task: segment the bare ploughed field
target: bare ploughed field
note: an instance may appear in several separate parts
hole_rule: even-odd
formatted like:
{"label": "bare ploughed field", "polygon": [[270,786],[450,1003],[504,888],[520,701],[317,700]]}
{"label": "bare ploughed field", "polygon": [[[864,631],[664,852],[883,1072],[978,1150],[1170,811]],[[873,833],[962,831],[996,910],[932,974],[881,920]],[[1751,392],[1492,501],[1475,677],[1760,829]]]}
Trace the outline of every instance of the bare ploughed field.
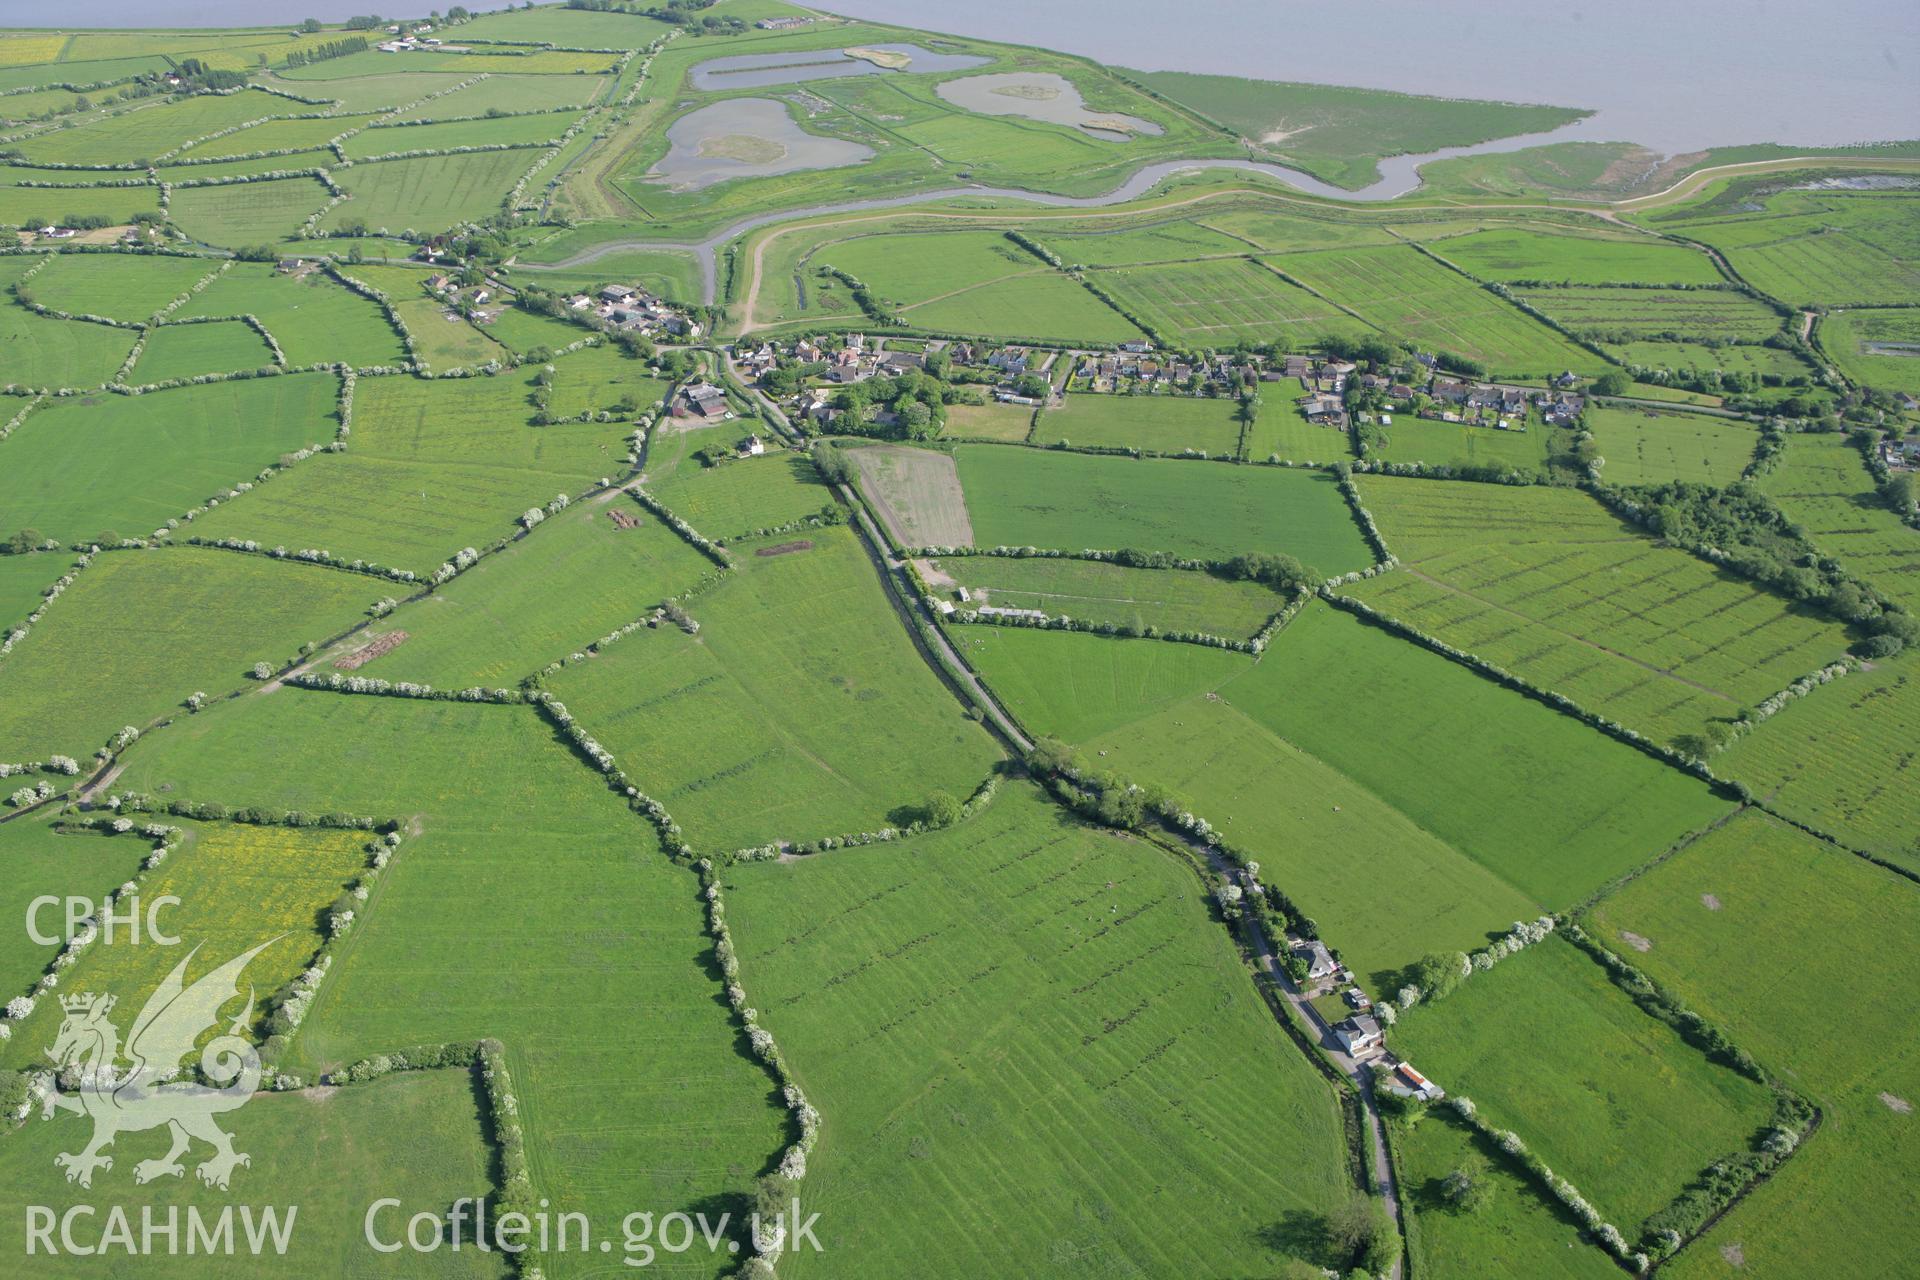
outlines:
{"label": "bare ploughed field", "polygon": [[896,542],[905,547],[973,545],[974,536],[953,456],[938,451],[900,446],[874,446],[851,449],[847,453],[859,469],[864,493]]}

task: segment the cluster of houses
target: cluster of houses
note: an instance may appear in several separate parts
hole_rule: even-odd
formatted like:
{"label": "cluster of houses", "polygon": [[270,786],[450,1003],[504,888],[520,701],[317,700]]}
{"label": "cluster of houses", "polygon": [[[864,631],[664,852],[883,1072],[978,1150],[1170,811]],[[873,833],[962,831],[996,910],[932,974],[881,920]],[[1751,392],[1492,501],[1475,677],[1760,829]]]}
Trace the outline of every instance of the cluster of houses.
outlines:
{"label": "cluster of houses", "polygon": [[652,337],[660,335],[690,341],[697,341],[703,333],[702,325],[650,292],[635,286],[612,284],[601,288],[596,296],[577,294],[567,298],[567,306],[576,312],[590,311],[613,328]]}
{"label": "cluster of houses", "polygon": [[[915,350],[889,350],[885,339],[871,339],[864,334],[848,333],[839,345],[832,346],[806,338],[777,343],[765,340],[757,346],[737,345],[728,353],[739,376],[748,383],[759,383],[785,359],[809,366],[821,366],[817,374],[818,384],[803,388],[788,406],[799,417],[820,424],[830,423],[838,412],[831,407],[832,389],[881,377],[898,377],[910,371],[923,371],[927,365],[926,352]],[[972,348],[963,342],[946,346],[950,353],[963,349],[971,356]],[[940,349],[942,344],[934,343],[929,348]]]}
{"label": "cluster of houses", "polygon": [[1087,389],[1095,392],[1110,393],[1136,386],[1149,390],[1184,388],[1197,376],[1202,382],[1224,387],[1236,386],[1248,372],[1258,378],[1261,364],[1257,357],[1220,356],[1192,361],[1179,357],[1158,357],[1149,344],[1131,343],[1114,353],[1084,356],[1076,369],[1076,377],[1084,381]]}
{"label": "cluster of houses", "polygon": [[1292,955],[1307,965],[1306,988],[1309,995],[1326,994],[1338,989],[1345,1005],[1353,1011],[1350,1016],[1330,1026],[1327,1033],[1333,1044],[1350,1058],[1368,1069],[1375,1087],[1403,1097],[1434,1102],[1445,1097],[1443,1090],[1387,1048],[1380,1019],[1374,1014],[1371,998],[1352,980],[1352,976],[1322,941],[1291,939],[1290,948]]}
{"label": "cluster of houses", "polygon": [[1899,440],[1882,442],[1879,447],[1882,462],[1891,470],[1898,471],[1920,470],[1920,436],[1914,436]]}
{"label": "cluster of houses", "polygon": [[447,51],[465,51],[455,46],[443,46],[440,40],[429,35],[433,28],[429,25],[424,25],[404,34],[398,25],[390,25],[387,29],[390,39],[375,44],[376,51],[388,53],[403,53],[425,48],[441,48]]}
{"label": "cluster of houses", "polygon": [[[1558,375],[1545,390],[1465,380],[1435,372],[1431,357],[1420,355],[1411,368],[1362,373],[1352,361],[1287,354],[1260,376],[1269,381],[1298,380],[1304,392],[1294,403],[1311,423],[1344,429],[1349,423],[1348,397],[1351,389],[1372,393],[1370,402],[1386,406],[1376,411],[1379,424],[1390,427],[1393,411],[1417,413],[1420,418],[1525,431],[1530,411],[1537,407],[1548,426],[1562,426],[1576,421],[1585,409],[1585,398],[1574,391],[1580,379],[1570,371]],[[1358,415],[1364,424],[1376,421],[1375,411]]]}

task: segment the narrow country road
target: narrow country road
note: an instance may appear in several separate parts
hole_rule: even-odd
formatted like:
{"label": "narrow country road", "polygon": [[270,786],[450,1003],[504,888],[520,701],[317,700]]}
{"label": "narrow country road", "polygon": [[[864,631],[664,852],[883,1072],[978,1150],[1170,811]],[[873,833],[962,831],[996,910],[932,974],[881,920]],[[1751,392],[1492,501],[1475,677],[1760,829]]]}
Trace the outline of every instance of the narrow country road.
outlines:
{"label": "narrow country road", "polygon": [[[1384,1129],[1367,1071],[1334,1041],[1330,1026],[1279,964],[1266,929],[1243,907],[1241,923],[1265,978],[1297,1014],[1331,1064],[1355,1083],[1366,1123],[1372,1179],[1397,1230],[1405,1237],[1400,1195],[1386,1144]],[[1231,883],[1237,882],[1237,868],[1213,847],[1178,832],[1170,832],[1207,860],[1209,865]],[[1399,1280],[1404,1272],[1404,1262],[1397,1262],[1387,1280]]]}

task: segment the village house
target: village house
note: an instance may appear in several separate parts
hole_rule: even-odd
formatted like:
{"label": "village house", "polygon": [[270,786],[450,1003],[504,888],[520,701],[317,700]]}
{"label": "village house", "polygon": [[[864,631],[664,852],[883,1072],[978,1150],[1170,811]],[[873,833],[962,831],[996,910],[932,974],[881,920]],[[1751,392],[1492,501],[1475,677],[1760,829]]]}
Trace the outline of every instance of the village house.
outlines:
{"label": "village house", "polygon": [[1146,341],[1131,341],[1120,344],[1120,351],[1138,355],[1150,353],[1154,350],[1153,343]]}
{"label": "village house", "polygon": [[1340,967],[1324,943],[1318,940],[1298,942],[1291,949],[1291,955],[1307,962],[1309,981],[1317,981],[1337,973]]}
{"label": "village house", "polygon": [[997,370],[1009,377],[1021,377],[1027,372],[1029,363],[1029,352],[1022,348],[1014,347],[1007,347],[996,351],[989,355],[986,362],[988,366]]}
{"label": "village house", "polygon": [[1291,378],[1308,379],[1313,373],[1313,362],[1309,357],[1301,355],[1288,355],[1284,357],[1283,368],[1285,376]]}
{"label": "village house", "polygon": [[762,456],[765,452],[765,444],[758,435],[750,435],[739,445],[738,452],[741,457]]}
{"label": "village house", "polygon": [[1383,1049],[1383,1036],[1378,1022],[1372,1015],[1358,1014],[1335,1025],[1331,1030],[1336,1043],[1350,1056],[1358,1058]]}

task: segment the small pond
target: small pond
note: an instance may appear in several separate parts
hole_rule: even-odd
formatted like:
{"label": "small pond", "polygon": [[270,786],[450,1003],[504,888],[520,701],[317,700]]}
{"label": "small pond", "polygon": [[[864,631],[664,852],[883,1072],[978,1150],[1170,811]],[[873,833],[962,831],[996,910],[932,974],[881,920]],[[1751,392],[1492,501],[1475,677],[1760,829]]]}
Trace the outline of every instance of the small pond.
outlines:
{"label": "small pond", "polygon": [[712,59],[696,65],[691,72],[691,84],[697,91],[712,92],[792,84],[812,80],[874,74],[897,70],[914,73],[944,73],[971,69],[986,64],[990,59],[976,56],[935,53],[914,44],[862,45],[853,50],[831,49],[769,54],[736,55]]}
{"label": "small pond", "polygon": [[861,144],[807,132],[795,121],[785,103],[765,98],[729,99],[692,111],[668,127],[669,152],[648,171],[647,179],[679,192],[693,192],[733,178],[769,176],[805,170],[842,167],[862,163],[874,156],[873,149]]}
{"label": "small pond", "polygon": [[940,97],[967,110],[990,115],[1012,115],[1075,127],[1092,136],[1123,142],[1137,134],[1158,136],[1165,130],[1148,120],[1124,114],[1095,112],[1086,106],[1076,87],[1064,77],[1049,73],[1020,72],[982,75],[944,81],[935,86]]}

